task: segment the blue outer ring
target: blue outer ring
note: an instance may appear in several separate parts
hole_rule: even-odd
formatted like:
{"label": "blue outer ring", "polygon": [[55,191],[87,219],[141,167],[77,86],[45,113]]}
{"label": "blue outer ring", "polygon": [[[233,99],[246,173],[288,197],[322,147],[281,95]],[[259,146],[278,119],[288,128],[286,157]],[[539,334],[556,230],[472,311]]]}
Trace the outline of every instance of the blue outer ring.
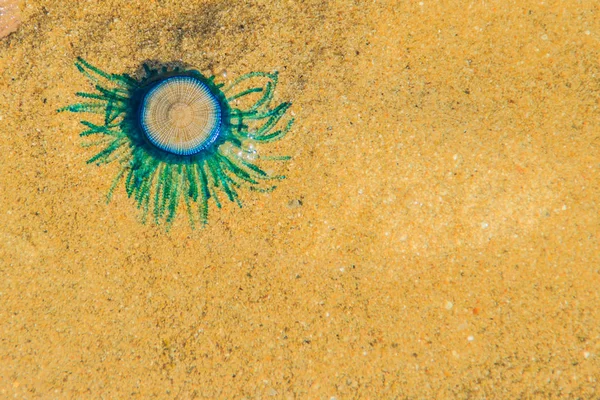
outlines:
{"label": "blue outer ring", "polygon": [[[159,82],[150,89],[144,96],[140,106],[139,119],[139,123],[144,134],[148,141],[158,148],[168,153],[187,156],[196,154],[204,150],[216,141],[222,130],[222,109],[217,97],[204,82],[196,78],[189,76],[174,76],[165,79]],[[184,151],[173,149],[156,142],[150,134],[150,130],[144,122],[146,114],[148,111],[146,105],[148,100],[159,90],[163,87],[177,81],[188,81],[203,88],[213,103],[216,110],[216,117],[217,122],[213,130],[205,140],[195,147]]]}

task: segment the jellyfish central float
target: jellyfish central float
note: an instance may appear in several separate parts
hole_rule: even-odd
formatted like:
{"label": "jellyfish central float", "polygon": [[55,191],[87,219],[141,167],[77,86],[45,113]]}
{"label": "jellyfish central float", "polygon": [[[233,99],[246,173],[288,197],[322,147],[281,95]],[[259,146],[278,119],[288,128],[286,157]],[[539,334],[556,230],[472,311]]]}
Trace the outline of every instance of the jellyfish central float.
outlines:
{"label": "jellyfish central float", "polygon": [[197,153],[208,147],[216,140],[223,129],[222,116],[225,105],[221,105],[217,96],[213,95],[209,87],[196,78],[183,76],[176,76],[161,81],[146,94],[141,104],[141,109],[139,115],[141,128],[152,143],[163,150],[174,154],[189,155]]}

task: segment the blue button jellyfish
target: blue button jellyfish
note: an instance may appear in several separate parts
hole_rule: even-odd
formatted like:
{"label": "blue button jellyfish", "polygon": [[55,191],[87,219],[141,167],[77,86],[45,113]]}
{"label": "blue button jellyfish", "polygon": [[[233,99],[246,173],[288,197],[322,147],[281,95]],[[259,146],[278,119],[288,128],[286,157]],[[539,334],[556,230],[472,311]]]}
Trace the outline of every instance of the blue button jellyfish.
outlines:
{"label": "blue button jellyfish", "polygon": [[59,111],[100,114],[105,117],[101,124],[81,120],[86,129],[80,135],[86,137],[95,135],[100,138],[92,143],[101,149],[87,161],[99,165],[118,161],[120,168],[108,192],[108,201],[119,183],[124,181],[127,195],[135,200],[145,222],[149,214],[157,224],[164,223],[169,228],[180,206],[186,208],[192,228],[199,221],[203,226],[208,220],[209,200],[213,200],[217,207],[221,207],[220,194],[241,206],[237,190],[243,187],[261,192],[270,191],[276,187],[267,182],[285,177],[278,175],[270,175],[259,164],[264,160],[289,160],[286,156],[264,156],[258,153],[257,144],[281,139],[290,129],[294,119],[279,123],[291,104],[287,102],[272,106],[272,100],[278,77],[277,73],[254,72],[241,76],[226,86],[215,82],[215,76],[206,77],[196,70],[181,68],[152,68],[144,63],[144,76],[138,80],[126,74],[109,74],[79,58],[75,65],[94,85],[94,93],[78,92],[77,96],[84,98],[83,102],[63,107]]}

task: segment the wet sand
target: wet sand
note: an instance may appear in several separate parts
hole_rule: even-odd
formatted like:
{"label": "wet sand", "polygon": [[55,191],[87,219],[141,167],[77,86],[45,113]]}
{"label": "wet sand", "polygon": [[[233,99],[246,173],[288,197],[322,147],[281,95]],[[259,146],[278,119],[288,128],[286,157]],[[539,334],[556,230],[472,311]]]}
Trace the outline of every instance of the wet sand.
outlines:
{"label": "wet sand", "polygon": [[[600,372],[600,207],[600,109],[600,21],[596,2],[382,1],[371,2],[275,1],[31,1],[21,2],[23,25],[0,43],[0,396],[8,398],[283,398],[288,399],[497,398],[596,398]],[[104,200],[118,166],[98,167],[84,163],[94,152],[81,146],[79,115],[55,112],[91,86],[72,64],[80,56],[108,72],[136,74],[144,60],[183,61],[208,74],[226,72],[225,82],[250,71],[280,71],[276,101],[291,101],[296,123],[286,139],[268,146],[268,151],[294,156],[284,167],[286,178],[272,194],[241,192],[244,208],[228,203],[220,210],[211,204],[209,225],[192,231],[186,218],[178,218],[171,230],[140,222],[139,212],[120,186],[110,204]]]}

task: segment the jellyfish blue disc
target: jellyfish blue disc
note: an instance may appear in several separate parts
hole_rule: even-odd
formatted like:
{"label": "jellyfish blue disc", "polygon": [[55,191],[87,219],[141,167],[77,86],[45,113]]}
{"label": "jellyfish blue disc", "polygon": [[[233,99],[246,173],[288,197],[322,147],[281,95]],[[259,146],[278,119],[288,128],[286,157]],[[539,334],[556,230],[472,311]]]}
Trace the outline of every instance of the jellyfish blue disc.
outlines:
{"label": "jellyfish blue disc", "polygon": [[164,79],[153,87],[143,98],[139,115],[141,127],[148,140],[157,147],[169,153],[180,155],[193,155],[205,149],[217,139],[221,129],[221,107],[218,100],[205,83],[193,77],[187,76],[177,76]]}

